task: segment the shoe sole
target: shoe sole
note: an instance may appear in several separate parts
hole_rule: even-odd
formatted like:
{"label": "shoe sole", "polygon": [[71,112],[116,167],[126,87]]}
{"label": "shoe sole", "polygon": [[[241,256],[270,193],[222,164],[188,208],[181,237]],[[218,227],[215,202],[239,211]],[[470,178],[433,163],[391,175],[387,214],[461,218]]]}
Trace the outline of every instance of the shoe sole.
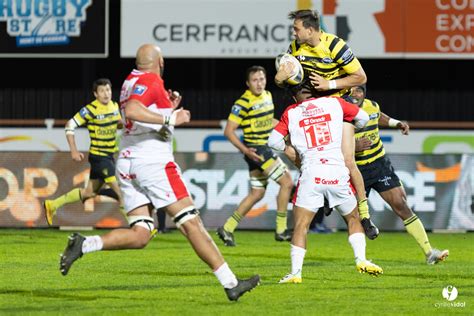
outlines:
{"label": "shoe sole", "polygon": [[302,279],[293,279],[291,280],[282,282],[280,281],[279,280],[278,284],[300,284],[302,283]]}
{"label": "shoe sole", "polygon": [[377,270],[364,267],[365,268],[357,268],[358,272],[362,274],[362,273],[366,273],[375,277],[377,277],[382,274],[383,274],[383,270]]}
{"label": "shoe sole", "polygon": [[443,252],[442,252],[441,256],[437,258],[434,262],[430,263],[427,264],[432,265],[439,263],[440,262],[442,262],[446,260],[446,259],[449,255],[449,251],[445,251]]}

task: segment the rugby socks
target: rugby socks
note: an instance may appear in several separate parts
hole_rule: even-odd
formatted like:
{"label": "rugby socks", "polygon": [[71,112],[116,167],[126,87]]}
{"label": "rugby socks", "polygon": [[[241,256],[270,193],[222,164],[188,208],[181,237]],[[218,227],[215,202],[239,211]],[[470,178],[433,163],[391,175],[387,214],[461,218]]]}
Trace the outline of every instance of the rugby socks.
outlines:
{"label": "rugby socks", "polygon": [[102,250],[103,246],[103,242],[100,236],[96,235],[97,236],[87,236],[82,245],[82,253],[84,254],[96,251],[98,251]]}
{"label": "rugby socks", "polygon": [[242,217],[236,210],[230,218],[228,218],[228,219],[224,225],[224,230],[228,232],[233,233],[235,229],[236,229],[243,217]]}
{"label": "rugby socks", "polygon": [[366,199],[360,200],[358,203],[358,208],[359,216],[361,220],[365,218],[370,218],[368,203],[367,198]]}
{"label": "rugby socks", "polygon": [[413,236],[425,254],[426,255],[430,253],[431,249],[432,249],[427,235],[424,227],[420,219],[414,213],[414,215],[404,221],[404,224],[406,229],[409,234]]}
{"label": "rugby socks", "polygon": [[57,209],[61,207],[66,204],[75,203],[73,202],[81,201],[81,197],[80,190],[79,188],[75,188],[67,193],[53,200],[53,204],[56,209]]}
{"label": "rugby socks", "polygon": [[238,285],[238,282],[236,277],[229,267],[227,263],[225,261],[217,270],[213,271],[214,274],[217,278],[223,287],[227,289],[233,288]]}
{"label": "rugby socks", "polygon": [[297,275],[301,275],[302,268],[306,251],[306,249],[291,244],[291,253],[290,251],[291,259],[291,274]]}
{"label": "rugby socks", "polygon": [[287,213],[286,211],[280,212],[282,211],[277,211],[276,222],[276,232],[277,234],[281,234],[285,232],[287,229]]}
{"label": "rugby socks", "polygon": [[348,238],[349,243],[350,243],[353,250],[356,262],[356,263],[360,261],[365,261],[366,259],[365,252],[366,254],[366,245],[365,234],[363,233],[353,233],[355,234],[351,234]]}

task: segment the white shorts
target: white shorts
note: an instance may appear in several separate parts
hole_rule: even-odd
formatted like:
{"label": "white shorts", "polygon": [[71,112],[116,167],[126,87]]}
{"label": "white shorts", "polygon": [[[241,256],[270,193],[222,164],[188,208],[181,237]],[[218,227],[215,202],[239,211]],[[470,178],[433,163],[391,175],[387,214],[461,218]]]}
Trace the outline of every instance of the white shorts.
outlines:
{"label": "white shorts", "polygon": [[320,207],[324,206],[324,198],[327,199],[331,208],[335,207],[342,216],[347,215],[352,212],[357,205],[357,201],[354,195],[350,182],[349,173],[347,167],[333,166],[322,166],[318,165],[313,167],[308,167],[303,170],[299,179],[293,201],[294,205],[307,209],[313,212],[317,212]]}
{"label": "white shorts", "polygon": [[138,158],[118,158],[116,166],[116,174],[123,197],[125,210],[127,213],[135,209],[140,206],[151,203],[156,209],[168,206],[183,198],[190,196],[182,177],[181,171],[178,165],[174,161],[160,162],[156,162]]}

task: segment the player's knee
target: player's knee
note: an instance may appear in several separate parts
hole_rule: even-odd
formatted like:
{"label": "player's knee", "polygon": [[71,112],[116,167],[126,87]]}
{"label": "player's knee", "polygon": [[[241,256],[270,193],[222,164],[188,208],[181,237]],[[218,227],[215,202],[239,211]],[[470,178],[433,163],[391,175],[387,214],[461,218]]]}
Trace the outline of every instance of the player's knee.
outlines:
{"label": "player's knee", "polygon": [[279,183],[281,187],[287,190],[291,191],[294,185],[293,186],[293,181],[289,173],[287,171],[284,176],[281,179]]}
{"label": "player's knee", "polygon": [[200,225],[199,216],[199,212],[193,205],[184,208],[176,214],[173,218],[174,223],[176,224],[177,228],[181,228],[183,226],[184,229],[192,229],[199,226]]}
{"label": "player's knee", "polygon": [[145,247],[148,243],[150,239],[154,232],[155,227],[154,226],[154,221],[152,217],[148,216],[128,216],[127,219],[131,228],[134,232],[134,240],[133,244],[134,248],[140,249]]}
{"label": "player's knee", "polygon": [[88,190],[89,189],[85,189],[81,190],[81,197],[83,201],[85,200],[96,196],[96,194],[92,189]]}
{"label": "player's knee", "polygon": [[145,247],[149,242],[151,237],[151,235],[149,231],[137,226],[137,227],[133,229],[135,231],[134,248],[137,249],[141,249]]}

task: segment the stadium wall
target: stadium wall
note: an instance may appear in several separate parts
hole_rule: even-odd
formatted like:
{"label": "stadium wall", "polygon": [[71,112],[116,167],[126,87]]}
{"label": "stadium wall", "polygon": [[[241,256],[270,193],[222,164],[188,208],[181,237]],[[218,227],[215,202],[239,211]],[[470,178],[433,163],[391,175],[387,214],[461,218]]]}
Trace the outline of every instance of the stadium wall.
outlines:
{"label": "stadium wall", "polygon": [[[474,230],[474,210],[472,201],[474,192],[474,154],[388,154],[407,192],[409,205],[415,210],[427,229],[441,229]],[[0,227],[47,227],[44,217],[41,204],[44,199],[58,196],[78,186],[84,186],[88,180],[89,169],[87,163],[79,164],[71,162],[69,153],[61,152],[0,152]],[[176,160],[181,166],[185,180],[198,208],[202,215],[205,226],[210,229],[220,226],[246,195],[249,189],[247,166],[239,154],[231,153],[204,153],[176,153]],[[115,200],[104,196],[99,196],[86,202],[66,206],[58,212],[55,222],[56,226],[88,226],[101,228],[124,227],[126,223]],[[276,209],[275,197],[278,191],[278,185],[271,183],[263,200],[254,207],[239,226],[244,229],[273,229]],[[368,197],[373,219],[382,230],[404,230],[403,224],[375,192]],[[328,227],[342,229],[346,226],[335,212],[325,220]],[[298,172],[292,168],[293,179],[297,180]],[[292,220],[292,213],[290,212],[290,225]]]}

